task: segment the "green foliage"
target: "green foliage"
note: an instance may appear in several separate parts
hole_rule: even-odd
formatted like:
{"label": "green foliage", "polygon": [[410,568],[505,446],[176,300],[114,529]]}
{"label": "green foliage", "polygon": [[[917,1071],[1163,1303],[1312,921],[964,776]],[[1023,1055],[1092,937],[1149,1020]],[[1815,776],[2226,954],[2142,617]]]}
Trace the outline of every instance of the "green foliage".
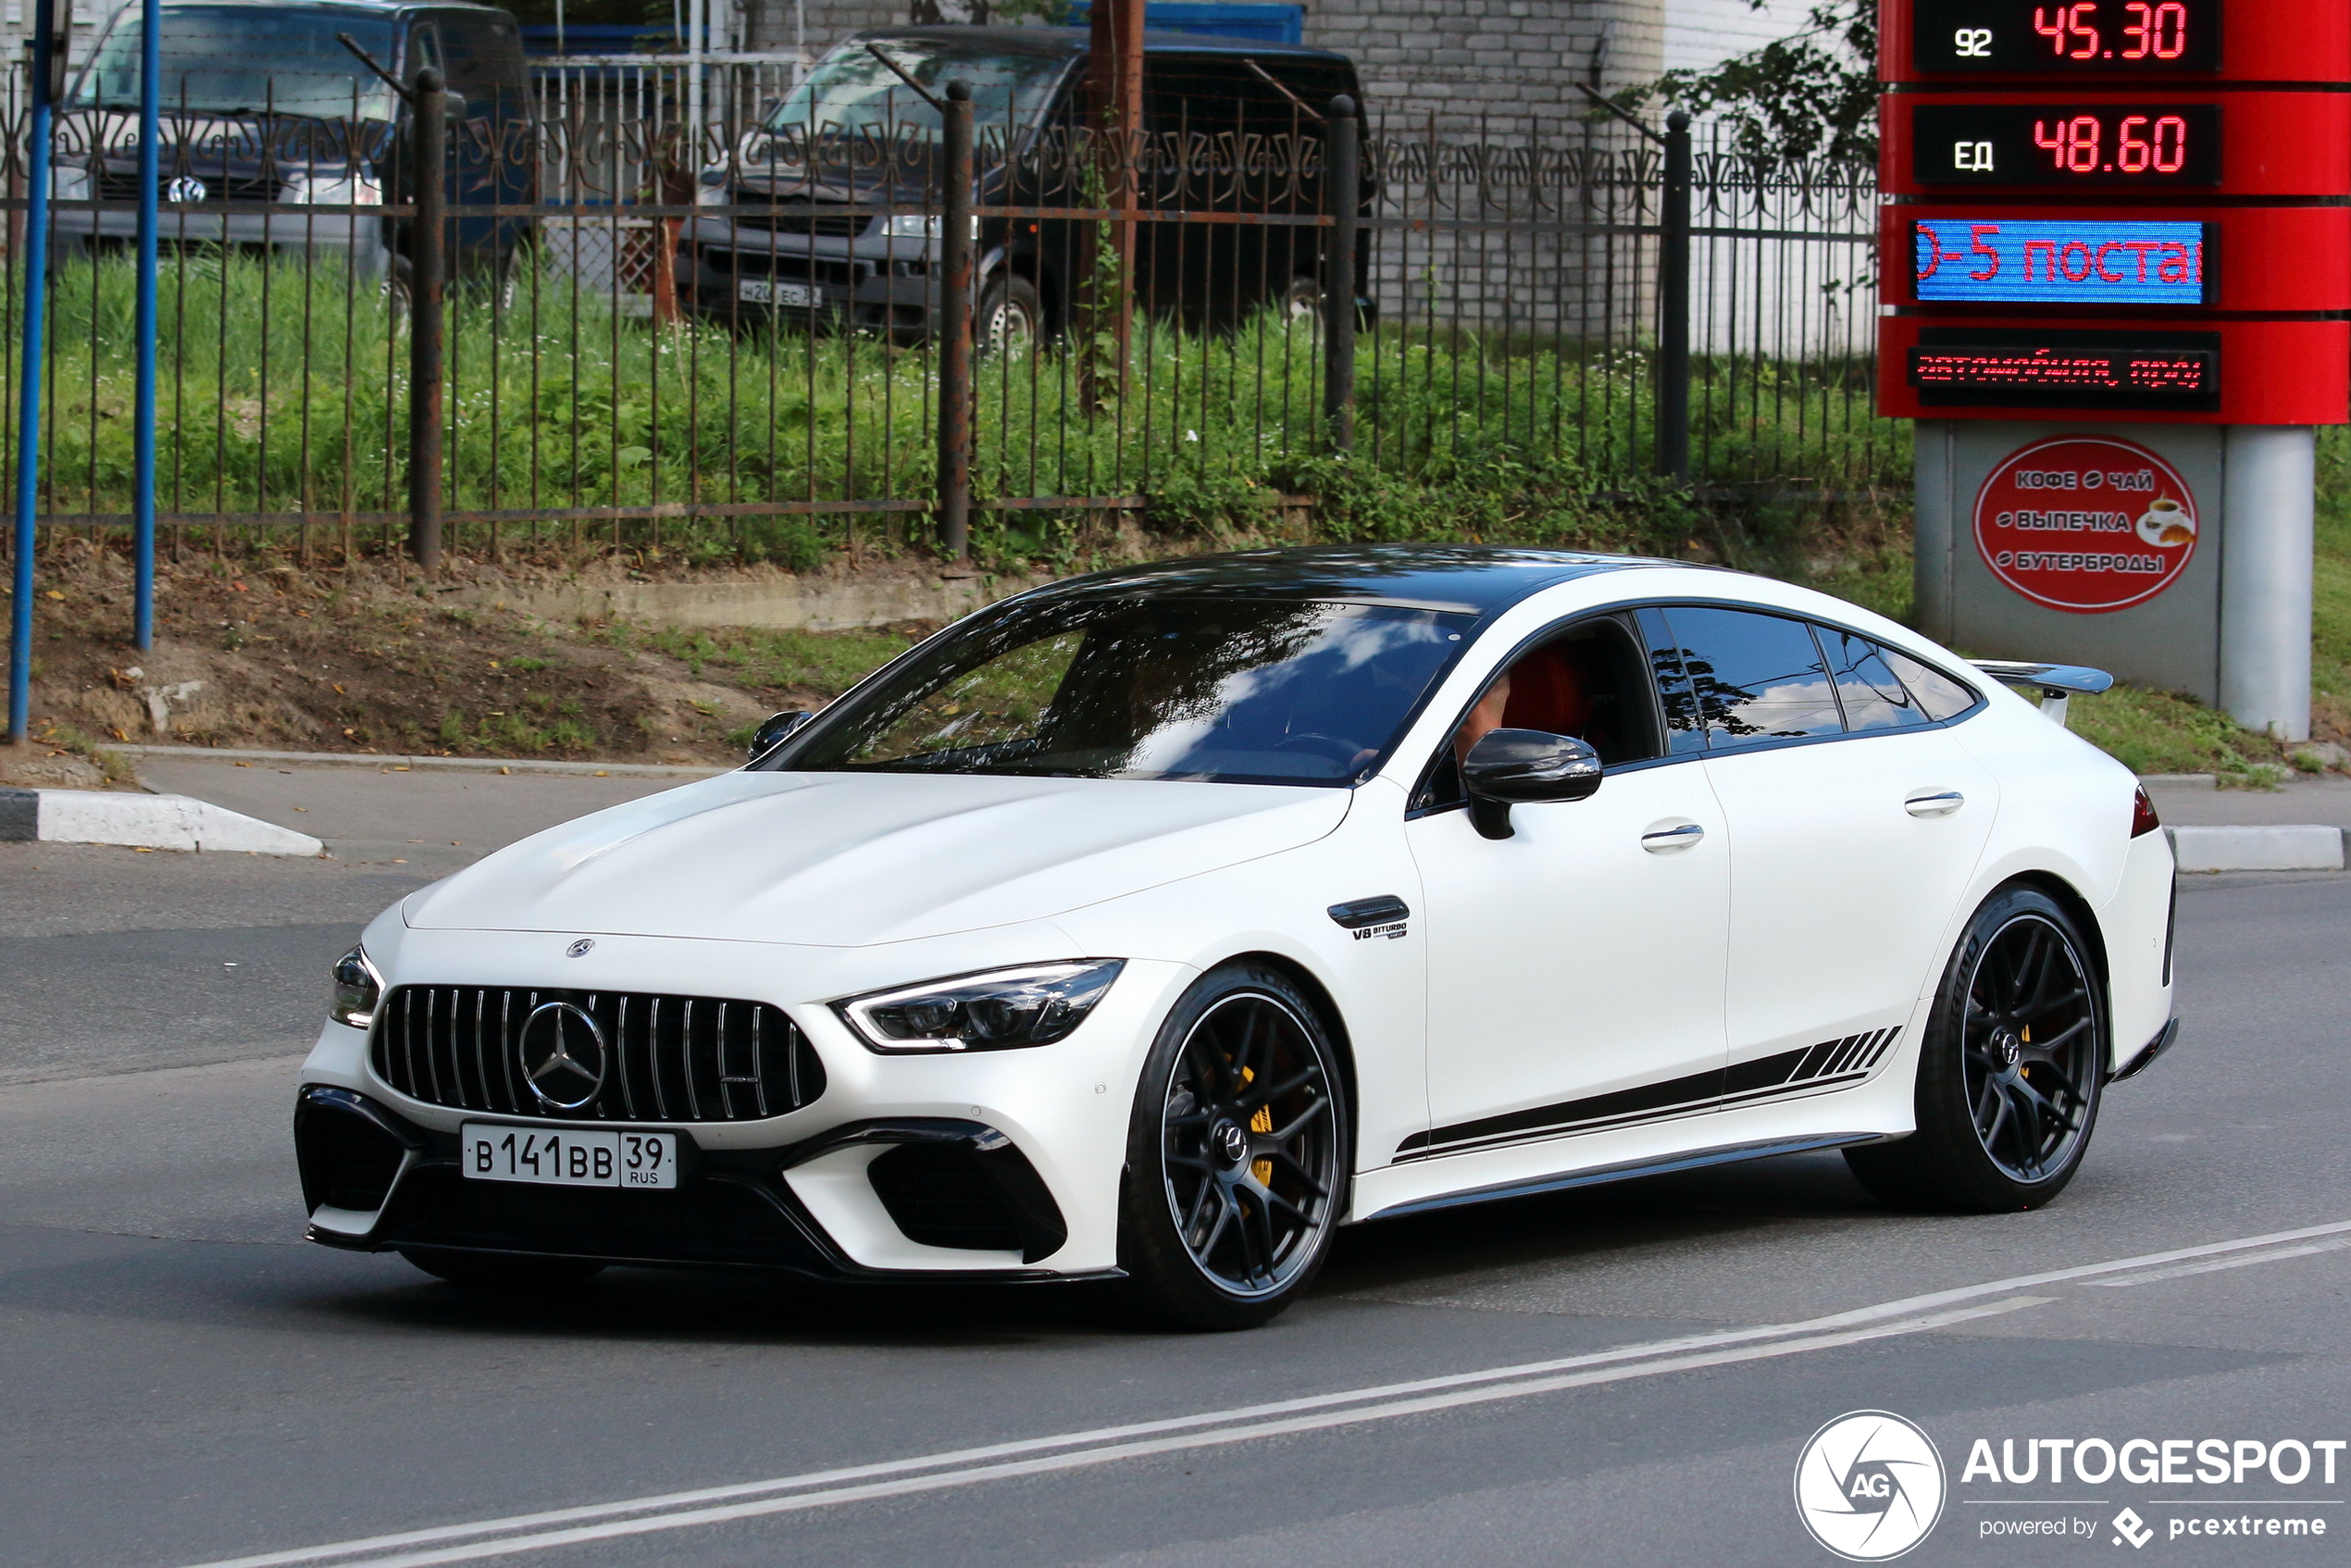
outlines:
{"label": "green foliage", "polygon": [[[1806,27],[1793,34],[1724,61],[1710,70],[1670,70],[1649,90],[1620,96],[1629,108],[1653,96],[1697,115],[1708,115],[1729,126],[1739,156],[1762,162],[1819,156],[1836,162],[1867,162],[1876,156],[1879,85],[1875,75],[1877,0],[1820,0],[1806,14]],[[1751,9],[1763,10],[1768,0],[1748,0]]]}

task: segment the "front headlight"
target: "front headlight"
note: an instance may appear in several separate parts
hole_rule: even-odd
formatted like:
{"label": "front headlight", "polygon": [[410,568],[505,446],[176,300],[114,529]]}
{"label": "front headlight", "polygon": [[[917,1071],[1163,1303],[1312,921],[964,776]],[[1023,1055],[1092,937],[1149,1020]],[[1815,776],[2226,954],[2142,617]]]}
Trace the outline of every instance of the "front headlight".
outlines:
{"label": "front headlight", "polygon": [[833,1005],[868,1048],[885,1053],[929,1053],[1023,1048],[1056,1042],[1076,1030],[1123,969],[1123,960],[1066,960],[968,975],[847,999]]}
{"label": "front headlight", "polygon": [[278,200],[286,204],[349,206],[372,206],[383,205],[383,193],[380,182],[365,167],[356,172],[327,173],[295,172],[282,181]]}
{"label": "front headlight", "polygon": [[887,215],[875,233],[889,237],[939,238],[943,233],[939,217],[907,213]]}
{"label": "front headlight", "polygon": [[335,1022],[362,1030],[369,1028],[383,989],[381,978],[362,948],[355,948],[336,963],[331,973],[330,1015]]}
{"label": "front headlight", "polygon": [[91,194],[91,181],[87,167],[62,163],[53,166],[51,180],[51,199],[56,201],[81,201],[89,199]]}

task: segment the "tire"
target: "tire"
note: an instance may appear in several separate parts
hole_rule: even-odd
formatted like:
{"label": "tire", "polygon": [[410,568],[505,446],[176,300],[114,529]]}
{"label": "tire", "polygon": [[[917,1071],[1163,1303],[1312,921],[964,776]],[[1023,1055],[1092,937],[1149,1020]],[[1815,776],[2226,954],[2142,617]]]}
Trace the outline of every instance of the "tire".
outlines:
{"label": "tire", "polygon": [[402,1247],[399,1254],[418,1270],[463,1288],[485,1292],[528,1294],[580,1285],[603,1270],[606,1265],[597,1261]]}
{"label": "tire", "polygon": [[2035,1209],[2052,1201],[2072,1180],[2090,1142],[2109,1064],[2107,998],[2087,940],[2059,902],[2030,885],[2011,884],[1995,892],[1976,913],[1947,965],[1924,1034],[1915,1089],[1917,1132],[1900,1141],[1847,1150],[1847,1165],[1871,1193],[1894,1206],[1947,1213],[1995,1213]]}
{"label": "tire", "polygon": [[981,355],[1001,355],[1016,360],[1025,359],[1037,349],[1044,329],[1041,301],[1034,282],[1024,277],[1001,271],[983,289],[973,320],[975,346]]}
{"label": "tire", "polygon": [[1304,325],[1319,321],[1324,311],[1324,296],[1320,280],[1314,277],[1302,275],[1293,279],[1281,296],[1278,307],[1284,320],[1291,324]]}
{"label": "tire", "polygon": [[1138,1086],[1121,1197],[1120,1255],[1127,1315],[1151,1325],[1194,1331],[1225,1331],[1258,1326],[1276,1315],[1306,1288],[1325,1259],[1346,1201],[1352,1138],[1337,1048],[1314,1004],[1283,974],[1263,965],[1235,962],[1207,973],[1185,993],[1160,1029]]}

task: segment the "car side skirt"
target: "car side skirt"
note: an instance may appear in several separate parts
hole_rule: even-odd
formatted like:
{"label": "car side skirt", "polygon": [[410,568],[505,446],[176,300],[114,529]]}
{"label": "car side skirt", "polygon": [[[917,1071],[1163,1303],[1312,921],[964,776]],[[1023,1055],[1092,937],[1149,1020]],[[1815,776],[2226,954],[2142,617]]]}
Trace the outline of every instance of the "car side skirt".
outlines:
{"label": "car side skirt", "polygon": [[1694,1150],[1680,1153],[1506,1183],[1402,1203],[1362,1216],[1366,1220],[1394,1218],[1461,1206],[1782,1155],[1840,1148],[1881,1140],[1884,1135],[1872,1132],[1841,1132]]}

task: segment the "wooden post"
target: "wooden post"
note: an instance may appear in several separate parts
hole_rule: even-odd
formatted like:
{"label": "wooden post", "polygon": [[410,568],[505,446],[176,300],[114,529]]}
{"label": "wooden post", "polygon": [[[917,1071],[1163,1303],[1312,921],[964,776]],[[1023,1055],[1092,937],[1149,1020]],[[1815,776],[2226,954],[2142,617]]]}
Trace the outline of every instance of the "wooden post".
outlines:
{"label": "wooden post", "polygon": [[410,547],[417,562],[427,574],[437,571],[442,553],[443,375],[445,106],[443,76],[437,68],[427,67],[417,74],[413,101],[413,181],[415,214],[410,231],[411,291],[410,420]]}
{"label": "wooden post", "polygon": [[1343,93],[1331,99],[1328,108],[1324,207],[1334,222],[1328,232],[1323,283],[1325,357],[1325,412],[1329,441],[1334,451],[1350,453],[1354,444],[1355,362],[1357,317],[1356,272],[1361,199],[1360,130],[1356,102]]}
{"label": "wooden post", "polygon": [[[1137,201],[1135,176],[1142,131],[1143,0],[1094,0],[1089,9],[1088,101],[1103,205],[1121,213],[1134,210]],[[1092,238],[1096,226],[1088,225],[1082,265],[1082,291],[1088,321],[1086,366],[1088,382],[1103,381],[1123,392],[1129,362],[1132,330],[1137,225],[1132,218],[1119,218],[1112,226],[1113,289],[1109,298],[1101,297],[1102,268]],[[1111,338],[1113,364],[1106,367],[1091,363],[1104,334]]]}
{"label": "wooden post", "polygon": [[970,84],[960,79],[948,81],[942,115],[940,335],[939,367],[938,503],[941,548],[955,562],[968,562],[971,482],[975,159],[975,118]]}

